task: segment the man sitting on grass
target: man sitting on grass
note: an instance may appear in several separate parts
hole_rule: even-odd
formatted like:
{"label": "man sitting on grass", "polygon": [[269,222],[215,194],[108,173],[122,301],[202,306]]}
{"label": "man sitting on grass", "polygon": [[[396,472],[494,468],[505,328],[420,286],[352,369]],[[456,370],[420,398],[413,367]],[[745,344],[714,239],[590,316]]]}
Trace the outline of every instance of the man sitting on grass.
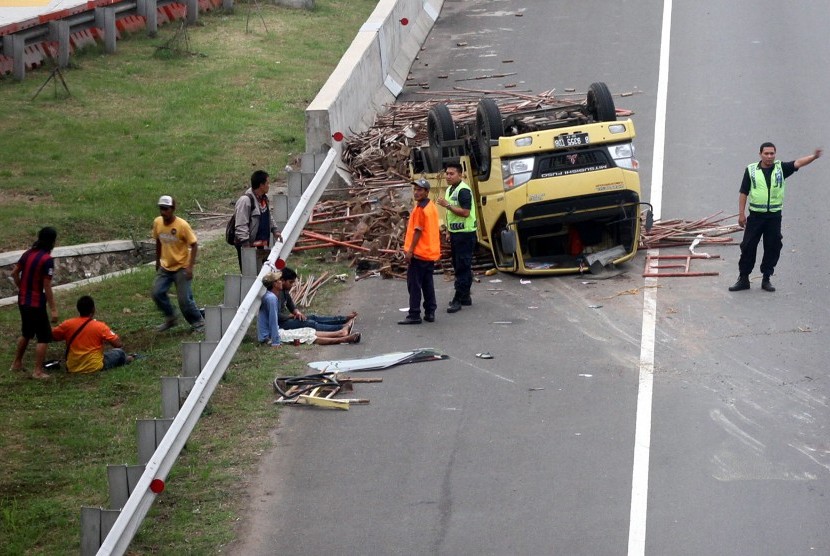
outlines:
{"label": "man sitting on grass", "polygon": [[[94,319],[95,307],[93,298],[89,296],[83,296],[76,302],[76,307],[80,316],[69,319],[52,329],[53,339],[66,341],[66,366],[69,373],[92,373],[121,366],[130,363],[134,360],[134,355],[129,355],[122,349],[123,345],[119,337],[103,322]],[[105,352],[104,347],[105,342],[113,347]]]}

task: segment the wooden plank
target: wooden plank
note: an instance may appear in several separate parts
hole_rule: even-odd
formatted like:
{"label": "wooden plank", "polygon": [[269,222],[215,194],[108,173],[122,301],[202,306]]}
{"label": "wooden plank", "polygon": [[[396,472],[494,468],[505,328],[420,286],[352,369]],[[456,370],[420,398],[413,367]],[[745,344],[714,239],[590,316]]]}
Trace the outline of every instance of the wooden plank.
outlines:
{"label": "wooden plank", "polygon": [[350,405],[348,401],[344,401],[324,398],[319,398],[314,396],[304,395],[300,395],[298,401],[300,403],[326,408],[348,410]]}

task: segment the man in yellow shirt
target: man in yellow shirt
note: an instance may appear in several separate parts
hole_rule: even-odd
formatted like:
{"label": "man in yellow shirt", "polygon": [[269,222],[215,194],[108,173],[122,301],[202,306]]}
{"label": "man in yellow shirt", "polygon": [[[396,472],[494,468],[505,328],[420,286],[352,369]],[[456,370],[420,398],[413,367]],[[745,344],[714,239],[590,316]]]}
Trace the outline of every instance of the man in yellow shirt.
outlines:
{"label": "man in yellow shirt", "polygon": [[176,316],[168,295],[169,290],[175,282],[179,308],[184,317],[191,326],[193,331],[202,331],[205,325],[203,317],[193,298],[191,283],[198,250],[197,238],[189,224],[183,219],[175,215],[175,201],[170,195],[162,195],[158,202],[160,216],[154,220],[152,235],[156,242],[156,277],[152,291],[153,300],[165,316],[165,322],[156,329],[160,332],[165,331],[175,326],[177,322]]}
{"label": "man in yellow shirt", "polygon": [[420,306],[423,293],[424,320],[432,323],[435,319],[435,311],[437,307],[433,277],[435,262],[440,259],[440,237],[439,218],[436,206],[428,197],[430,184],[427,180],[421,179],[413,183],[413,194],[415,205],[408,222],[404,245],[404,256],[408,264],[407,275],[407,282],[409,294],[409,311],[407,317],[397,323],[404,325],[421,324]]}
{"label": "man in yellow shirt", "polygon": [[[83,296],[78,299],[76,306],[80,316],[66,320],[52,330],[53,339],[66,341],[66,365],[69,373],[92,373],[121,366],[133,362],[134,356],[125,354],[121,340],[105,323],[94,319],[95,307],[93,298],[89,296]],[[113,349],[104,351],[104,343],[111,345]]]}

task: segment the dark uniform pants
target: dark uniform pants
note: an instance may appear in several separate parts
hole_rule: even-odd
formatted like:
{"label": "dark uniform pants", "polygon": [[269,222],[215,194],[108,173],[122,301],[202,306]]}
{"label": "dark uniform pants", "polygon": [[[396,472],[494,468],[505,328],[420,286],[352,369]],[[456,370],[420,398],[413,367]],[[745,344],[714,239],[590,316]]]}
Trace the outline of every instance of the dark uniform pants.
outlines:
{"label": "dark uniform pants", "polygon": [[460,301],[469,299],[471,287],[473,281],[472,266],[473,255],[476,242],[476,232],[455,232],[450,234],[452,257],[452,263],[455,275],[455,279],[454,286],[456,299]]}
{"label": "dark uniform pants", "polygon": [[748,216],[741,246],[741,254],[739,262],[739,274],[748,276],[754,268],[756,260],[757,247],[762,238],[764,251],[760,268],[763,276],[771,276],[779,259],[781,250],[783,245],[782,240],[781,227],[782,217],[781,212],[768,213],[750,212]]}
{"label": "dark uniform pants", "polygon": [[426,315],[434,315],[437,307],[433,278],[434,270],[434,262],[425,260],[418,259],[413,257],[410,261],[407,271],[407,283],[409,295],[409,311],[408,316],[414,319],[420,318],[420,306],[423,293],[423,307]]}

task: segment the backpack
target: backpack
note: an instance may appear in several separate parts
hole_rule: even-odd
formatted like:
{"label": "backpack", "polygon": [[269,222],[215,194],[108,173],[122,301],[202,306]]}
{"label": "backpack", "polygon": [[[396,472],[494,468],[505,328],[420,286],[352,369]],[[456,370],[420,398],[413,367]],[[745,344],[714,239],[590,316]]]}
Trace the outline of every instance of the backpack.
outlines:
{"label": "backpack", "polygon": [[[231,216],[226,225],[225,235],[225,239],[228,244],[234,246],[236,245],[235,233],[236,223],[236,211],[234,208],[234,212]],[[251,200],[251,208],[249,214],[249,222],[250,220],[250,215],[253,211],[255,201],[252,196],[246,194]]]}

